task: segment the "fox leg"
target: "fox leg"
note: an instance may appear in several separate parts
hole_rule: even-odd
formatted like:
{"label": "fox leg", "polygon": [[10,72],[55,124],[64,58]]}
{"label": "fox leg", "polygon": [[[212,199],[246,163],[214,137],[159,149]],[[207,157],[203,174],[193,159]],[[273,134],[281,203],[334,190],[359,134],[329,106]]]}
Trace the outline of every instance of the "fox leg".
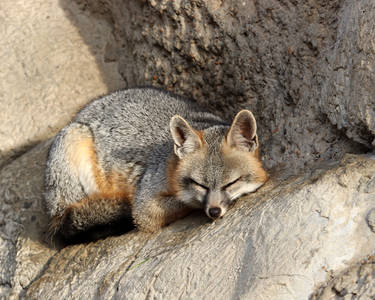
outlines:
{"label": "fox leg", "polygon": [[192,211],[192,208],[179,201],[173,196],[166,194],[162,193],[156,196],[155,196],[147,201],[137,201],[135,199],[132,210],[132,214],[134,222],[140,231],[149,232],[155,232],[159,230],[163,227],[185,216]]}

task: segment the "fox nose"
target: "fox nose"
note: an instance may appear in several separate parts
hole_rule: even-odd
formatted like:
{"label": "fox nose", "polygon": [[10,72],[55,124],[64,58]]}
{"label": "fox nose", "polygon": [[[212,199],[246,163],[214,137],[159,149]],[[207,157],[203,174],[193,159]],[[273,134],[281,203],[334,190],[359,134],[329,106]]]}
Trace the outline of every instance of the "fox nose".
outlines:
{"label": "fox nose", "polygon": [[213,207],[209,209],[208,212],[210,217],[214,218],[218,218],[221,214],[221,208],[217,207]]}

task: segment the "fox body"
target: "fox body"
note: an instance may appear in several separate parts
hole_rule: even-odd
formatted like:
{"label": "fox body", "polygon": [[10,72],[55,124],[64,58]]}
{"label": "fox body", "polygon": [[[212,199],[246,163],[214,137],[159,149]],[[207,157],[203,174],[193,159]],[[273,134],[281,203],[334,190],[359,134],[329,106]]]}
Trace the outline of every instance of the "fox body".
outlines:
{"label": "fox body", "polygon": [[258,157],[258,138],[256,134],[256,122],[251,112],[246,110],[239,112],[231,125],[200,107],[193,101],[153,88],[136,88],[116,92],[93,101],[81,110],[72,122],[60,131],[51,146],[49,153],[45,178],[45,198],[47,210],[51,217],[51,229],[53,233],[59,232],[69,238],[86,231],[98,225],[110,224],[125,218],[132,220],[141,231],[153,232],[187,214],[193,209],[202,207],[210,218],[214,219],[223,216],[233,201],[243,194],[255,191],[267,180],[267,175]]}

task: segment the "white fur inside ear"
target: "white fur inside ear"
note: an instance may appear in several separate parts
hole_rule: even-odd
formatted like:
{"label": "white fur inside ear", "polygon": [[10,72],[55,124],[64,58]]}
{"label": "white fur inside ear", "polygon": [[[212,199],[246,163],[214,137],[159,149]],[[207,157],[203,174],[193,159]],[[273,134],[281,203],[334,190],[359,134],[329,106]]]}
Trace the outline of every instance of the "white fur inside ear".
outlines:
{"label": "white fur inside ear", "polygon": [[256,133],[257,128],[255,119],[253,115],[249,110],[243,110],[238,113],[234,119],[228,134],[228,142],[230,146],[239,148],[240,150],[253,152],[257,149],[258,145],[258,139]]}
{"label": "white fur inside ear", "polygon": [[189,153],[191,153],[198,149],[201,145],[200,138],[195,132],[193,128],[180,116],[176,115],[176,116],[172,117],[170,124],[170,129],[172,137],[174,141],[174,146],[175,154],[180,158]]}
{"label": "white fur inside ear", "polygon": [[187,138],[185,142],[184,142],[182,146],[175,145],[175,150],[177,155],[181,158],[186,154],[194,152],[199,146],[199,144],[192,138]]}
{"label": "white fur inside ear", "polygon": [[249,142],[247,138],[241,134],[241,132],[239,128],[233,128],[233,129],[231,133],[231,138],[234,144],[238,146],[242,146],[242,145],[246,146]]}
{"label": "white fur inside ear", "polygon": [[249,183],[242,185],[236,190],[232,193],[230,194],[230,198],[231,200],[235,200],[236,199],[242,195],[254,192],[265,183],[261,182],[252,182],[254,183]]}

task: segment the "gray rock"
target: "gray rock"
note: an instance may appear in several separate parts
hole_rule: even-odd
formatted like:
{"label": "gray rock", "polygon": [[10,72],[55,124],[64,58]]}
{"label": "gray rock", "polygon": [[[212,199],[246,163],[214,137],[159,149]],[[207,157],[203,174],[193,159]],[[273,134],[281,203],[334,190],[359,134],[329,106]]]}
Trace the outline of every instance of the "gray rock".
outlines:
{"label": "gray rock", "polygon": [[42,204],[43,190],[43,180],[47,149],[50,143],[47,142],[38,146],[0,170],[0,197],[1,201],[0,212],[0,297],[11,294],[16,295],[25,288],[44,266],[46,262],[55,251],[51,247],[47,247],[47,243],[44,239],[44,234],[48,220]]}
{"label": "gray rock", "polygon": [[337,23],[337,29],[335,42],[328,51],[322,53],[320,60],[321,62],[319,75],[322,79],[321,101],[320,105],[324,113],[329,117],[330,121],[340,129],[344,129],[346,133],[351,139],[370,146],[374,140],[375,128],[375,49],[373,43],[374,37],[375,3],[371,0],[355,1],[347,1],[340,11],[340,17]]}
{"label": "gray rock", "polygon": [[338,276],[331,280],[326,284],[315,292],[311,298],[311,300],[348,300],[354,299],[359,300],[374,299],[375,293],[375,261],[374,256],[370,256],[359,263],[351,267]]}
{"label": "gray rock", "polygon": [[369,212],[367,216],[367,219],[368,225],[373,232],[375,233],[375,208],[372,208]]}
{"label": "gray rock", "polygon": [[[115,39],[110,44],[108,55],[119,60],[119,71],[129,86],[151,84],[166,87],[173,91],[188,95],[220,112],[229,119],[239,110],[246,107],[253,111],[258,120],[265,164],[269,167],[282,164],[291,172],[296,172],[311,164],[331,159],[338,160],[345,152],[356,153],[364,151],[357,142],[369,148],[374,137],[375,96],[374,53],[374,4],[372,0],[349,1],[338,0],[313,2],[300,0],[283,2],[274,0],[260,1],[210,1],[202,0],[180,1],[105,1],[75,0],[90,9],[96,15],[105,15],[113,21]],[[117,55],[111,55],[118,48]]]}
{"label": "gray rock", "polygon": [[117,63],[104,60],[103,55],[107,41],[111,38],[111,28],[108,22],[91,18],[90,14],[79,9],[78,5],[72,1],[47,0],[43,1],[17,1],[2,1],[0,11],[0,30],[1,34],[0,47],[0,118],[1,122],[0,139],[0,167],[10,161],[12,157],[19,155],[39,142],[51,137],[72,118],[73,114],[91,99],[112,90],[123,87],[124,83],[117,71]]}
{"label": "gray rock", "polygon": [[[69,246],[57,251],[35,241],[24,248],[27,240],[24,236],[19,236],[16,256],[22,263],[18,264],[11,280],[11,285],[18,283],[23,297],[30,299],[60,298],[65,299],[119,298],[124,299],[178,299],[306,299],[315,291],[316,287],[375,251],[375,236],[366,223],[366,214],[373,205],[375,198],[374,193],[366,193],[365,189],[375,172],[375,160],[362,156],[347,156],[338,166],[307,172],[304,176],[282,181],[273,180],[258,192],[239,200],[223,219],[211,223],[203,214],[197,213],[175,223],[153,236],[135,231],[116,237],[112,237],[93,243]],[[27,268],[34,263],[35,257],[42,257],[33,268]],[[41,199],[40,190],[35,197]],[[27,256],[28,251],[36,255]]]}

